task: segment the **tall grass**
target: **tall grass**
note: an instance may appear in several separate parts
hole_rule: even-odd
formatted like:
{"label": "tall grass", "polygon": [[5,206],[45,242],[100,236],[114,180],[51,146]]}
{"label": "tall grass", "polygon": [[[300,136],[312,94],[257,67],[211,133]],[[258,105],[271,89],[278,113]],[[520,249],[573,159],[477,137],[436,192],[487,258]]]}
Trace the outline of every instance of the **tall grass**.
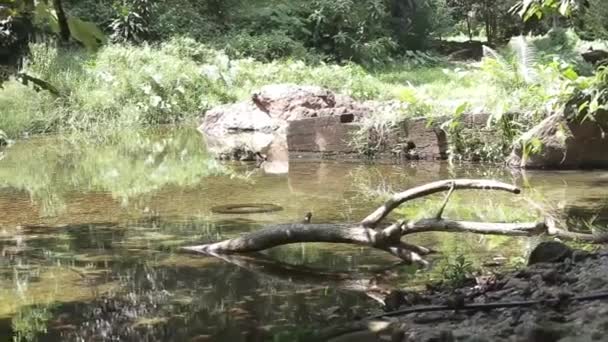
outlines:
{"label": "tall grass", "polygon": [[[58,89],[61,95],[57,97],[43,90],[38,92],[13,80],[4,83],[0,91],[0,128],[13,138],[25,133],[58,132],[104,132],[160,124],[168,124],[192,121],[202,116],[206,110],[216,105],[248,98],[255,89],[270,83],[291,83],[319,85],[361,100],[394,100],[400,103],[397,111],[370,113],[367,123],[375,127],[392,123],[406,116],[441,116],[450,115],[465,102],[471,112],[533,111],[542,108],[554,91],[559,80],[543,64],[531,66],[536,74],[542,76],[534,82],[521,82],[512,68],[498,59],[487,58],[480,64],[459,64],[435,61],[427,64],[415,64],[404,61],[376,70],[368,70],[356,64],[309,64],[296,60],[281,60],[265,63],[249,59],[230,59],[224,52],[211,49],[189,38],[177,38],[157,45],[132,46],[128,45],[108,45],[93,55],[80,50],[61,50],[42,44],[34,44],[23,71],[50,83]],[[560,51],[552,48],[551,39],[534,41],[538,50],[545,52],[542,57],[553,56]],[[568,47],[581,45],[567,35],[556,37],[567,42]]]}
{"label": "tall grass", "polygon": [[311,66],[299,61],[282,61],[263,63],[250,59],[230,60],[223,52],[210,50],[190,39],[176,39],[160,45],[150,46],[108,45],[95,54],[87,54],[81,51],[66,50],[60,51],[47,45],[35,44],[31,46],[31,55],[25,64],[23,72],[49,82],[59,90],[61,96],[57,97],[43,90],[37,92],[15,80],[6,81],[0,91],[0,128],[13,137],[25,132],[36,133],[55,131],[77,131],[81,132],[110,131],[114,129],[183,122],[197,118],[212,106],[247,98],[253,90],[265,84],[286,82],[321,85],[363,99],[388,98],[387,85],[369,74],[359,65],[321,65]]}

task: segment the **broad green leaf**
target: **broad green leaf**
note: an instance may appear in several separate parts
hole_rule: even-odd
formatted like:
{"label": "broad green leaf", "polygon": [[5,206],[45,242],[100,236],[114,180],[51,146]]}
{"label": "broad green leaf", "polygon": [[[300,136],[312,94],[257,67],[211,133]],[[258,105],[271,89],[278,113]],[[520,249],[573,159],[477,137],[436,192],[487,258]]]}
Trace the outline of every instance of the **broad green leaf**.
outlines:
{"label": "broad green leaf", "polygon": [[82,20],[73,16],[68,19],[68,24],[72,37],[76,40],[80,42],[89,50],[94,51],[98,49],[100,45],[106,43],[107,39],[105,35],[94,23]]}
{"label": "broad green leaf", "polygon": [[463,102],[455,109],[454,116],[457,117],[461,117],[464,112],[468,109],[469,105],[469,103],[467,102]]}
{"label": "broad green leaf", "polygon": [[585,101],[583,102],[578,106],[577,110],[579,113],[584,111],[585,110],[589,108],[589,101]]}
{"label": "broad green leaf", "polygon": [[568,68],[562,72],[562,75],[566,78],[572,81],[576,80],[579,76],[573,68],[570,67]]}

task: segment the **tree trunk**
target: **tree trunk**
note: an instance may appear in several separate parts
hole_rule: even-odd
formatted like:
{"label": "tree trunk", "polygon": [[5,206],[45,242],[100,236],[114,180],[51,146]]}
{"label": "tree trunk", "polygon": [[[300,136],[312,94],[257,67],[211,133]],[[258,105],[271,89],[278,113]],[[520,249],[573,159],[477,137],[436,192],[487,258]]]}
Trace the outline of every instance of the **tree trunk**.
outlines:
{"label": "tree trunk", "polygon": [[69,42],[70,36],[71,36],[69,27],[67,19],[61,0],[53,0],[53,5],[57,15],[59,29],[59,33],[60,39],[64,44]]}
{"label": "tree trunk", "polygon": [[486,33],[486,36],[488,44],[490,45],[494,42],[493,29],[491,23],[493,13],[492,12],[490,8],[490,3],[489,5],[487,0],[484,3],[484,21]]}

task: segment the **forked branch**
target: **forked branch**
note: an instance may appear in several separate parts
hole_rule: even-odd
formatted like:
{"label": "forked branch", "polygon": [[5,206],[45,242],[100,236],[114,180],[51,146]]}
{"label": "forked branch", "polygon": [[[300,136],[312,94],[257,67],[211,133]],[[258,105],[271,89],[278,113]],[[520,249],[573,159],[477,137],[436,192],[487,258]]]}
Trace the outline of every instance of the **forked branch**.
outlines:
{"label": "forked branch", "polygon": [[[184,247],[185,250],[213,255],[224,254],[257,252],[285,244],[317,242],[353,244],[367,246],[385,251],[408,263],[414,263],[424,266],[428,263],[421,257],[434,252],[427,248],[402,241],[403,236],[417,233],[434,231],[501,235],[512,236],[528,236],[559,232],[559,237],[572,238],[581,238],[580,234],[565,232],[543,222],[521,223],[492,223],[446,220],[441,217],[453,191],[460,189],[499,190],[517,194],[521,193],[518,187],[504,183],[490,180],[455,179],[438,181],[410,189],[396,194],[358,224],[351,225],[339,224],[279,224],[227,240],[198,246]],[[415,221],[402,220],[380,229],[381,221],[393,210],[405,202],[442,191],[449,191],[436,216],[437,217]]]}
{"label": "forked branch", "polygon": [[466,189],[495,190],[501,190],[510,192],[516,194],[520,194],[520,189],[515,186],[500,182],[491,180],[459,179],[453,180],[443,180],[430,183],[410,189],[400,193],[395,194],[380,207],[362,221],[361,225],[365,227],[372,228],[376,227],[390,212],[405,202],[439,192],[451,190]]}

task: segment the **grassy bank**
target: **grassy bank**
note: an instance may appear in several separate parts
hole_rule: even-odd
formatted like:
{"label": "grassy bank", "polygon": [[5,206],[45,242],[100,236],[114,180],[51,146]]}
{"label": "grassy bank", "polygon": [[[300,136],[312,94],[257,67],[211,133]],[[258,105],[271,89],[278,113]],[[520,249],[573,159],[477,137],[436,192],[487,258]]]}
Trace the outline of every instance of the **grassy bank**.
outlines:
{"label": "grassy bank", "polygon": [[565,32],[560,36],[517,41],[502,52],[489,51],[481,63],[450,63],[442,58],[423,54],[412,55],[390,65],[369,69],[353,64],[307,64],[300,61],[287,59],[270,62],[261,62],[250,59],[231,59],[221,51],[210,49],[192,39],[178,38],[158,45],[107,45],[93,55],[80,50],[61,50],[41,44],[31,45],[31,54],[24,66],[23,72],[49,82],[59,91],[59,97],[43,90],[38,91],[15,80],[6,81],[0,91],[0,129],[15,139],[24,133],[63,132],[103,132],[161,124],[192,122],[213,106],[248,98],[253,91],[263,85],[283,82],[320,85],[361,100],[396,100],[405,103],[403,112],[375,113],[368,120],[368,125],[387,125],[405,116],[432,116],[458,114],[463,111],[492,113],[496,119],[506,112],[535,113],[551,110],[546,105],[562,91],[563,68],[581,63],[578,51],[586,46],[571,33]]}

